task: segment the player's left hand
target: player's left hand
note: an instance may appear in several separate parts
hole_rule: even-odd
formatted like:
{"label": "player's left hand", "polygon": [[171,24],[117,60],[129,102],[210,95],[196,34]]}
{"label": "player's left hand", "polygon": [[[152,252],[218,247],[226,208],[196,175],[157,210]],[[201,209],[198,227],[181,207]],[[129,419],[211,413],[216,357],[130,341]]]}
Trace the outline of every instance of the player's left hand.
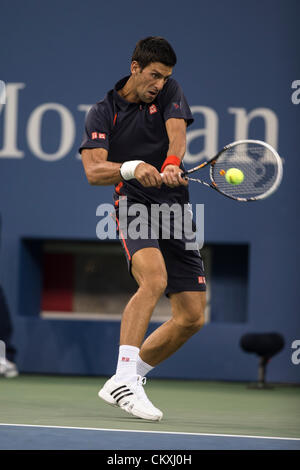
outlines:
{"label": "player's left hand", "polygon": [[182,172],[181,168],[175,165],[170,165],[166,166],[162,174],[162,178],[164,183],[168,186],[172,188],[182,185],[187,186],[188,184],[188,180],[184,178],[181,177]]}

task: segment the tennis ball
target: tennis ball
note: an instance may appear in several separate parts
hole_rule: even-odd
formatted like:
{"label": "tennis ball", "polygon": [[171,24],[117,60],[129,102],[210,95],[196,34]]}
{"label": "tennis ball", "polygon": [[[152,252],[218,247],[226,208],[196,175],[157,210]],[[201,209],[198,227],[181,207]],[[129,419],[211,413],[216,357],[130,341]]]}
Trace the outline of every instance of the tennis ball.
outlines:
{"label": "tennis ball", "polygon": [[244,173],[240,170],[236,168],[230,168],[226,173],[225,177],[227,182],[234,185],[237,185],[242,183],[244,179]]}

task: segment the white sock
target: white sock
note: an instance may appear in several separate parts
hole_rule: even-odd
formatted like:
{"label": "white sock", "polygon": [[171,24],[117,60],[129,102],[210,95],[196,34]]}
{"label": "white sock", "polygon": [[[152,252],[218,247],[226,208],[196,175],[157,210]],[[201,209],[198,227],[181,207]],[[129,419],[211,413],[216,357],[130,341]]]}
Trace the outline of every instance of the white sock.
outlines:
{"label": "white sock", "polygon": [[137,360],[139,352],[139,348],[134,346],[126,345],[120,345],[119,350],[118,362],[115,377],[115,381],[120,381],[129,380],[133,378],[137,375]]}
{"label": "white sock", "polygon": [[150,365],[143,361],[139,355],[138,354],[137,363],[137,374],[142,376],[143,377],[147,375],[147,373],[151,371],[154,367]]}

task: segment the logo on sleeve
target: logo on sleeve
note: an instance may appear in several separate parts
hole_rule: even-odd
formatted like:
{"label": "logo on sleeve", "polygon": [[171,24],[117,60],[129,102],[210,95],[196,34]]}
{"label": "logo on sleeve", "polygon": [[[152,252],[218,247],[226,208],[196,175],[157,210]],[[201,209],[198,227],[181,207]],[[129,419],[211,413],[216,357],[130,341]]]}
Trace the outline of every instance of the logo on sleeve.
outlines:
{"label": "logo on sleeve", "polygon": [[99,139],[105,140],[106,138],[106,134],[104,133],[92,132],[91,137],[92,135],[92,140]]}
{"label": "logo on sleeve", "polygon": [[149,113],[152,114],[156,113],[158,111],[156,106],[155,104],[151,104],[153,105],[149,106]]}
{"label": "logo on sleeve", "polygon": [[174,102],[173,105],[175,109],[179,109],[180,107],[180,105],[178,103]]}

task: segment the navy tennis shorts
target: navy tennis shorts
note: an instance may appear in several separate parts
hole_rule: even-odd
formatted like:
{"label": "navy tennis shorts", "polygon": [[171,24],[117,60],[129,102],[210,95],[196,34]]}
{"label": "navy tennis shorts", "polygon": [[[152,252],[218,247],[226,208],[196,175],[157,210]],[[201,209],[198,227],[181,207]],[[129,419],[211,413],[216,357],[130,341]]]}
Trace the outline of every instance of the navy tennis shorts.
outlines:
{"label": "navy tennis shorts", "polygon": [[[168,277],[167,287],[165,293],[166,295],[186,291],[206,291],[206,282],[203,261],[198,249],[186,249],[187,243],[195,242],[196,236],[194,240],[186,237],[183,229],[180,239],[174,237],[174,217],[170,216],[170,236],[166,239],[162,234],[162,218],[161,215],[157,223],[153,223],[153,219],[150,218],[150,205],[149,208],[148,217],[141,217],[141,215],[127,215],[125,225],[120,222],[119,204],[115,201],[115,213],[118,235],[124,250],[130,274],[132,275],[131,270],[132,257],[138,251],[144,248],[153,247],[160,250],[164,259]],[[133,236],[130,227],[132,223],[134,227],[139,229]],[[128,212],[131,204],[127,201]],[[193,231],[195,232],[195,224],[192,222]],[[142,235],[136,239],[138,231]],[[155,237],[152,236],[155,232]]]}

